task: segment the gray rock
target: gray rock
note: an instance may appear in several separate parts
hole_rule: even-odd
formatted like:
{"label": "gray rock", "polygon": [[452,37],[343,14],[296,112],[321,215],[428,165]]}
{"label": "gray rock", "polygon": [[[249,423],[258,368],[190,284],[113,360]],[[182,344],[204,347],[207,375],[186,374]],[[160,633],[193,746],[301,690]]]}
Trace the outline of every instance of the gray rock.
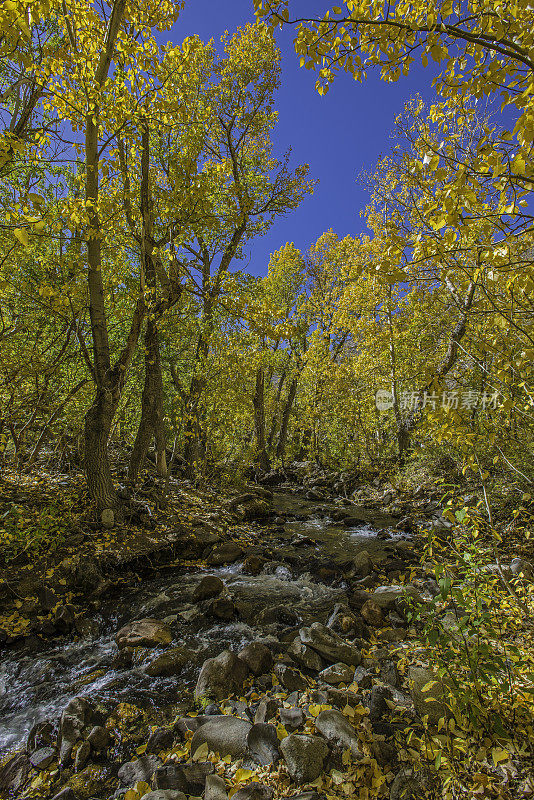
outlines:
{"label": "gray rock", "polygon": [[142,781],[150,782],[157,768],[161,765],[161,761],[154,755],[143,755],[134,761],[124,763],[118,770],[118,777],[122,786],[133,787],[137,781]]}
{"label": "gray rock", "polygon": [[120,650],[126,647],[156,647],[170,644],[172,640],[172,632],[170,626],[159,620],[150,618],[146,618],[129,623],[119,630],[115,637],[115,640]]}
{"label": "gray rock", "polygon": [[355,730],[346,717],[338,711],[332,709],[322,711],[315,720],[315,725],[320,734],[331,744],[338,749],[350,749],[351,753],[354,758],[363,758],[362,754],[359,749],[357,736]]}
{"label": "gray rock", "polygon": [[252,642],[246,646],[238,653],[238,657],[247,664],[251,672],[256,676],[269,672],[272,668],[273,662],[272,654],[269,648],[260,642]]}
{"label": "gray rock", "polygon": [[[441,718],[445,719],[450,715],[450,711],[445,704],[444,699],[446,695],[447,691],[445,684],[437,678],[436,674],[432,670],[418,667],[410,667],[408,675],[411,696],[417,713],[420,717],[428,716],[429,723],[436,726]],[[423,691],[430,682],[432,686]]]}
{"label": "gray rock", "polygon": [[174,735],[172,730],[168,728],[158,728],[149,735],[146,747],[146,753],[156,754],[163,750],[167,750],[172,746],[174,739]]}
{"label": "gray rock", "polygon": [[178,790],[167,789],[165,790],[157,790],[149,792],[143,796],[143,800],[187,800],[186,795],[182,792]]}
{"label": "gray rock", "polygon": [[276,763],[279,759],[279,742],[276,728],[273,724],[258,723],[253,725],[248,734],[247,740],[248,752],[254,762],[262,766],[267,766]]}
{"label": "gray rock", "polygon": [[280,706],[279,701],[271,698],[266,698],[261,700],[255,713],[254,720],[255,723],[263,723],[275,717]]}
{"label": "gray rock", "polygon": [[89,759],[91,752],[91,747],[90,743],[86,739],[80,746],[76,751],[75,762],[75,771],[80,772],[84,768],[86,764]]}
{"label": "gray rock", "polygon": [[225,782],[223,778],[216,774],[207,775],[205,786],[204,800],[228,800]]}
{"label": "gray rock", "polygon": [[54,749],[50,747],[43,747],[31,753],[29,760],[33,767],[38,770],[44,770],[53,763],[56,753]]}
{"label": "gray rock", "polygon": [[191,744],[191,751],[193,755],[202,744],[206,743],[211,751],[218,752],[220,756],[228,755],[238,758],[246,755],[248,734],[252,726],[251,723],[237,717],[225,716],[218,716],[210,719],[202,725],[195,731]]}
{"label": "gray rock", "polygon": [[280,708],[280,719],[282,723],[287,730],[292,731],[297,729],[304,724],[305,718],[304,711],[300,708],[297,707],[293,708]]}
{"label": "gray rock", "polygon": [[317,652],[297,638],[291,643],[286,652],[294,661],[304,668],[316,671],[321,670],[324,666],[324,661]]}
{"label": "gray rock", "polygon": [[285,761],[291,778],[298,784],[308,783],[318,778],[322,772],[324,763],[329,751],[325,740],[319,736],[291,734],[281,741],[280,750]]}
{"label": "gray rock", "polygon": [[324,625],[315,621],[310,627],[302,628],[299,632],[300,638],[302,642],[310,647],[331,663],[342,662],[349,665],[358,666],[361,661],[361,652],[353,645],[348,643]]}
{"label": "gray rock", "polygon": [[534,574],[534,568],[532,563],[520,557],[516,557],[511,561],[510,566],[510,570],[513,576],[518,576],[521,574],[527,579],[531,579]]}
{"label": "gray rock", "polygon": [[185,647],[175,647],[167,650],[159,655],[149,663],[143,667],[144,672],[151,677],[162,676],[171,676],[179,674],[184,668],[188,664],[194,661],[196,654],[191,650]]}
{"label": "gray rock", "polygon": [[214,765],[210,762],[200,762],[189,764],[167,764],[158,768],[154,774],[153,783],[156,789],[170,789],[179,790],[188,795],[200,796],[204,791],[207,777],[214,772]]}
{"label": "gray rock", "polygon": [[222,593],[225,587],[224,583],[218,576],[208,575],[201,579],[200,583],[194,589],[192,597],[193,602],[197,602],[217,596]]}
{"label": "gray rock", "polygon": [[93,707],[89,702],[82,698],[77,697],[72,699],[64,710],[61,716],[59,728],[59,746],[60,750],[59,755],[61,764],[65,765],[69,761],[74,745],[82,736],[83,729],[90,724],[94,711]]}
{"label": "gray rock", "polygon": [[54,734],[55,732],[54,725],[50,722],[45,720],[35,724],[28,735],[27,744],[27,750],[31,752],[44,746],[48,746],[52,744],[55,738]]}
{"label": "gray rock", "polygon": [[20,795],[24,787],[28,782],[31,770],[31,765],[27,754],[19,751],[2,763],[0,767],[0,796],[15,797]]}
{"label": "gray rock", "polygon": [[233,542],[225,542],[214,547],[207,560],[207,563],[212,566],[221,566],[234,562],[243,556],[244,552],[240,546]]}
{"label": "gray rock", "polygon": [[374,565],[371,556],[367,550],[363,550],[358,553],[355,557],[353,563],[354,568],[358,575],[365,577],[371,574],[373,570]]}
{"label": "gray rock", "polygon": [[390,789],[390,800],[423,800],[428,797],[423,777],[419,775],[414,775],[411,770],[403,769],[397,774],[392,783]]}
{"label": "gray rock", "polygon": [[367,689],[372,687],[372,677],[370,672],[362,666],[356,668],[353,677],[353,682],[357,683],[359,688]]}
{"label": "gray rock", "polygon": [[256,782],[252,782],[238,790],[232,797],[238,800],[271,800],[274,794],[273,788],[267,785]]}
{"label": "gray rock", "polygon": [[110,739],[109,732],[103,726],[94,726],[88,735],[87,740],[95,750],[105,750],[109,745]]}
{"label": "gray rock", "polygon": [[206,605],[205,612],[207,615],[215,617],[217,619],[224,621],[229,621],[236,615],[237,611],[232,599],[229,597],[217,597],[212,600]]}
{"label": "gray rock", "polygon": [[293,669],[286,664],[279,663],[275,665],[274,671],[281,685],[290,692],[302,690],[307,687],[307,682],[305,679],[297,670]]}
{"label": "gray rock", "polygon": [[341,662],[339,662],[324,669],[319,673],[318,677],[326,683],[330,685],[336,686],[340,684],[351,684],[355,668]]}
{"label": "gray rock", "polygon": [[244,681],[248,674],[248,666],[231,651],[225,650],[216,657],[205,661],[201,669],[195,690],[195,699],[209,697],[216,700],[225,698],[234,692],[241,691]]}

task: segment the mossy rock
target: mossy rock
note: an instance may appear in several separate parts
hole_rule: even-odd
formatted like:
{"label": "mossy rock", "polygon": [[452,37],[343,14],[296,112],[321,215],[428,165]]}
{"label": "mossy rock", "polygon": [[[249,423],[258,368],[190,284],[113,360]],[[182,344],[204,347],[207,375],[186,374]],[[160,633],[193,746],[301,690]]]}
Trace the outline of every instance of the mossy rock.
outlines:
{"label": "mossy rock", "polygon": [[75,793],[79,800],[88,800],[92,797],[101,794],[106,790],[111,794],[113,789],[116,788],[112,785],[113,779],[109,767],[98,765],[89,765],[80,772],[70,778],[67,784]]}

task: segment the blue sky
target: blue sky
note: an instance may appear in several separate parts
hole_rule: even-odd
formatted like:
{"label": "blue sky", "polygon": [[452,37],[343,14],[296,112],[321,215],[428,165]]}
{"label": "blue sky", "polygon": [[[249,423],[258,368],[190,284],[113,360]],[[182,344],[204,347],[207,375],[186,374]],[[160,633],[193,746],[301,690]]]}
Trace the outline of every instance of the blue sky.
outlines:
{"label": "blue sky", "polygon": [[[291,146],[293,163],[309,163],[311,176],[320,180],[313,197],[305,199],[299,208],[282,219],[263,237],[256,239],[250,248],[249,263],[241,262],[239,267],[257,275],[265,274],[270,254],[289,240],[304,250],[326,230],[332,228],[341,236],[358,234],[366,229],[360,213],[368,201],[368,193],[356,182],[359,173],[372,167],[380,156],[388,153],[391,147],[391,133],[395,117],[401,112],[405,101],[417,93],[430,100],[435,96],[431,86],[432,72],[415,65],[410,75],[393,84],[384,84],[374,72],[363,85],[344,75],[339,76],[326,96],[320,97],[315,90],[315,74],[299,67],[292,43],[294,32],[288,29],[276,35],[282,52],[282,85],[275,98],[280,120],[274,136],[277,153],[282,154]],[[226,29],[231,32],[253,18],[253,0],[188,0],[178,22],[168,37],[178,44],[188,35],[197,34],[204,40],[215,38],[217,42]]]}

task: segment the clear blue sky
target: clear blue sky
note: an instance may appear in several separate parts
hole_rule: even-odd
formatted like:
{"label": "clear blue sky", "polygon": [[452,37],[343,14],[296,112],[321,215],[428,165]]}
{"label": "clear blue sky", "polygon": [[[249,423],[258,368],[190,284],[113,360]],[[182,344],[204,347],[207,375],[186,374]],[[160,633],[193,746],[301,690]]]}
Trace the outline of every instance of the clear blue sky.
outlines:
{"label": "clear blue sky", "polygon": [[[299,208],[282,219],[263,237],[256,239],[251,246],[249,266],[242,262],[238,266],[257,275],[265,274],[270,254],[289,240],[304,250],[326,230],[332,228],[341,236],[357,234],[366,229],[360,213],[367,203],[368,195],[356,180],[360,171],[372,168],[379,156],[389,153],[391,145],[391,132],[395,118],[402,110],[405,100],[418,93],[430,101],[434,96],[431,86],[433,72],[420,66],[394,84],[384,84],[374,72],[363,85],[344,75],[339,76],[326,96],[320,97],[315,90],[315,73],[300,68],[293,47],[293,30],[276,33],[282,53],[282,85],[275,98],[279,119],[275,134],[276,154],[282,154],[291,146],[293,163],[309,163],[311,176],[320,180],[313,196],[304,200]],[[205,41],[213,37],[217,42],[225,30],[232,32],[253,19],[253,0],[187,0],[186,5],[169,37],[177,44],[191,34],[197,34]],[[303,4],[309,9],[311,4],[307,1]]]}

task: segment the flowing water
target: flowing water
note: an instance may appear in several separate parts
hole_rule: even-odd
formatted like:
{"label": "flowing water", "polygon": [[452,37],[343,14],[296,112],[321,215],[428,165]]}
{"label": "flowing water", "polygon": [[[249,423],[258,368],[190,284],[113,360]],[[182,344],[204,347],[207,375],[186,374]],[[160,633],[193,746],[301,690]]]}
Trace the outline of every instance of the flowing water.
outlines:
{"label": "flowing water", "polygon": [[[335,604],[346,596],[343,583],[328,585],[307,572],[305,554],[318,554],[327,560],[347,560],[363,549],[378,552],[385,544],[368,524],[350,528],[332,522],[324,505],[318,515],[313,509],[318,505],[289,495],[277,495],[277,513],[297,514],[306,518],[286,522],[279,553],[280,563],[268,562],[262,573],[256,576],[243,573],[240,563],[220,568],[186,570],[182,568],[143,580],[138,587],[123,589],[120,595],[105,602],[99,614],[94,617],[99,632],[95,637],[74,641],[57,640],[38,650],[4,651],[0,665],[0,753],[22,745],[35,721],[56,719],[72,697],[83,696],[105,703],[122,700],[141,706],[168,707],[179,700],[179,692],[193,687],[202,660],[229,648],[236,650],[253,640],[273,632],[273,618],[261,613],[279,607],[285,626],[298,625],[327,617]],[[118,629],[127,622],[144,617],[153,617],[169,621],[175,636],[173,646],[184,645],[195,651],[198,657],[178,677],[156,678],[147,676],[140,666],[119,667],[114,664],[117,650],[113,637]],[[242,621],[218,622],[206,618],[191,601],[192,590],[205,574],[218,575],[223,579],[235,602],[243,608]],[[302,553],[302,569],[298,563]]]}

